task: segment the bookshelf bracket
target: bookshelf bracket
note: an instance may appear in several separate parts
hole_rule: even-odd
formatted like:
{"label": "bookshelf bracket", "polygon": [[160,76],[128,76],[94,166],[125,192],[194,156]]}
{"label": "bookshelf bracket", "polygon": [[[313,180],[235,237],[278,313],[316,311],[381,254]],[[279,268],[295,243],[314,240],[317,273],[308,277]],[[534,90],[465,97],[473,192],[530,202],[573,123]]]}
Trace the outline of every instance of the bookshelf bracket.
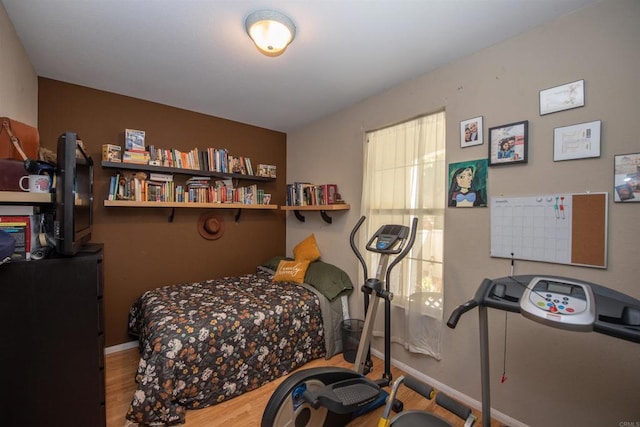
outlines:
{"label": "bookshelf bracket", "polygon": [[170,215],[169,213],[168,221],[169,223],[173,222],[175,214],[175,208],[171,208]]}
{"label": "bookshelf bracket", "polygon": [[321,210],[320,213],[320,214],[322,218],[326,223],[330,224],[332,223],[332,219],[327,213],[325,210]]}
{"label": "bookshelf bracket", "polygon": [[[326,223],[330,224],[332,223],[332,219],[327,213],[325,210],[320,210],[320,214],[322,218]],[[301,214],[299,210],[295,210],[293,211],[297,219],[301,222],[305,222],[305,217]]]}
{"label": "bookshelf bracket", "polygon": [[301,222],[305,222],[305,217],[301,214],[299,210],[294,210],[294,213],[297,219]]}

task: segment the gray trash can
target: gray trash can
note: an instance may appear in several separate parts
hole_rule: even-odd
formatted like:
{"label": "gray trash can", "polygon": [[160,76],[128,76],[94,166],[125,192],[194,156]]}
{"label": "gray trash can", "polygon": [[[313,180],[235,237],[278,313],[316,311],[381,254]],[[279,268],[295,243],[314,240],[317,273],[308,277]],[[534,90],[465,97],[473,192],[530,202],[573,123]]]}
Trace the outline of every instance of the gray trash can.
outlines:
{"label": "gray trash can", "polygon": [[359,319],[349,319],[343,321],[341,327],[342,336],[343,354],[344,359],[350,363],[354,363],[356,359],[358,348],[364,325],[364,321]]}

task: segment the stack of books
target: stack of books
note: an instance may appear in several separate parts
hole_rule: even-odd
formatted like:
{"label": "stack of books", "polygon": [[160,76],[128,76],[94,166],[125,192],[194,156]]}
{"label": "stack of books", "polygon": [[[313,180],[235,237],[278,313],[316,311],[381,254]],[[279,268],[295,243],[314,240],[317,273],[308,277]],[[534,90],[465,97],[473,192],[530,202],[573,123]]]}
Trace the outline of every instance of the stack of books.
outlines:
{"label": "stack of books", "polygon": [[287,206],[304,206],[327,205],[344,203],[339,197],[337,186],[336,184],[324,184],[318,185],[306,182],[296,182],[292,184],[287,184]]}

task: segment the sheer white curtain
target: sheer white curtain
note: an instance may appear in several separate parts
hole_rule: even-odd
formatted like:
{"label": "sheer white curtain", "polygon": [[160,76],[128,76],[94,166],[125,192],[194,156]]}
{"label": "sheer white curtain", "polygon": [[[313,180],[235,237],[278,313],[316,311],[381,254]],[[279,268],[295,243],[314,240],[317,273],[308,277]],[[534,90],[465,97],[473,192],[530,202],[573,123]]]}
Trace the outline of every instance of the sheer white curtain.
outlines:
{"label": "sheer white curtain", "polygon": [[[362,212],[368,218],[360,232],[361,248],[365,245],[368,238],[383,224],[399,224],[410,225],[413,217],[418,217],[418,230],[414,246],[406,258],[391,271],[390,288],[394,295],[391,312],[391,341],[403,344],[407,350],[428,355],[440,360],[441,334],[443,325],[442,282],[444,214],[446,199],[445,140],[445,112],[438,112],[383,129],[366,133]],[[382,304],[376,318],[374,334],[380,336],[384,334],[384,308]],[[366,251],[366,260],[372,275],[380,257],[376,254]]]}

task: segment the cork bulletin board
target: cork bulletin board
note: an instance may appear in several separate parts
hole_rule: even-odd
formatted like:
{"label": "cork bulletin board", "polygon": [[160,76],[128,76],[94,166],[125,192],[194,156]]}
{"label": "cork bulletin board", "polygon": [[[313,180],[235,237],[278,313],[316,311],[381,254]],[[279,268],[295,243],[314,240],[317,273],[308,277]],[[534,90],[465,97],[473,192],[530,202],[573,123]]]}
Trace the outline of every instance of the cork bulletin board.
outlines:
{"label": "cork bulletin board", "polygon": [[509,258],[603,268],[607,268],[607,225],[608,193],[565,193],[523,197],[492,197],[490,202],[491,222],[491,241],[490,256],[495,257]]}

